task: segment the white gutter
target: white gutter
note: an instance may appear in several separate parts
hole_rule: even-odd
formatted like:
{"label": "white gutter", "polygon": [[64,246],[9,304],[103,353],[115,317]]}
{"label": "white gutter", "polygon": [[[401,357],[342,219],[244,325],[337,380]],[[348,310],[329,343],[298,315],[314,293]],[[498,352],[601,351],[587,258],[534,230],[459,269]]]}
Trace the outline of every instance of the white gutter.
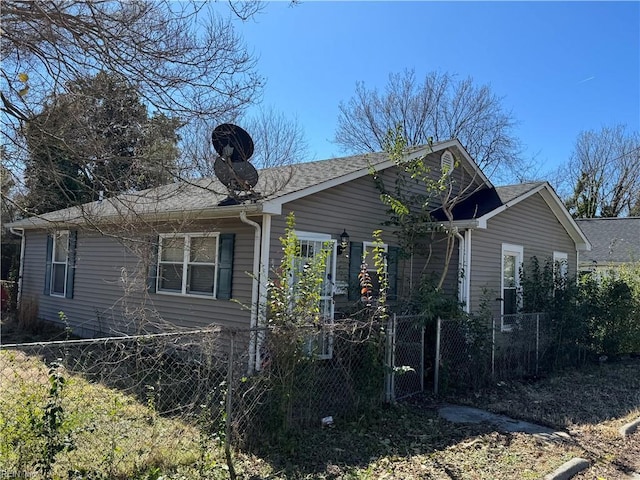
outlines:
{"label": "white gutter", "polygon": [[[267,305],[267,284],[270,268],[270,250],[271,224],[272,216],[269,214],[263,214],[262,226],[261,263],[260,269],[263,273],[262,277],[264,281],[259,282],[258,300],[257,327],[258,329],[266,327]],[[265,331],[259,329],[256,335],[257,341],[255,355],[255,370],[260,371],[262,367],[261,348],[264,341]]]}
{"label": "white gutter", "polygon": [[[104,214],[98,211],[91,211],[96,206],[91,206],[81,211],[79,207],[72,207],[73,211],[57,216],[52,212],[41,217],[31,217],[13,222],[6,226],[23,230],[27,229],[56,228],[72,228],[86,224],[88,218],[92,225],[103,225],[120,224],[124,221],[135,219],[142,219],[148,222],[192,219],[203,220],[226,218],[235,218],[242,212],[253,216],[262,214],[262,204],[253,204],[251,205],[238,205],[222,207],[213,206],[206,208],[191,210],[182,209],[158,212],[154,211],[141,211],[137,212],[127,211],[121,214],[112,212]],[[101,205],[108,205],[104,199]]]}
{"label": "white gutter", "polygon": [[470,302],[471,300],[471,260],[472,244],[471,239],[472,231],[473,230],[469,229],[464,232],[465,238],[465,278],[464,276],[466,298],[465,299],[465,311],[470,314],[471,308]]}
{"label": "white gutter", "polygon": [[250,326],[252,332],[250,332],[249,355],[248,374],[252,374],[256,363],[256,334],[255,330],[258,323],[258,309],[260,289],[261,242],[261,227],[258,223],[248,219],[245,211],[240,211],[240,220],[244,223],[254,228],[254,246],[253,261],[252,284],[251,309]]}
{"label": "white gutter", "polygon": [[[18,278],[17,287],[17,307],[19,307],[21,303],[22,285],[23,278],[24,260],[25,244],[26,240],[24,234],[24,229],[11,227],[9,229],[11,233],[21,238],[20,257]],[[20,230],[20,233],[17,232]]]}

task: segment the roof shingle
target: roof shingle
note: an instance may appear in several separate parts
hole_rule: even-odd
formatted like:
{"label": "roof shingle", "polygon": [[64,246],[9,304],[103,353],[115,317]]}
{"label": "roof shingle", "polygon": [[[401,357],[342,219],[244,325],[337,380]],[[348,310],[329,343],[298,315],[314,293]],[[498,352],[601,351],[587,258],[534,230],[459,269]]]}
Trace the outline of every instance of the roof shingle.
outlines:
{"label": "roof shingle", "polygon": [[580,254],[581,262],[591,263],[596,262],[600,264],[613,263],[623,263],[640,260],[640,217],[629,217],[625,218],[605,218],[577,219],[576,222],[588,239],[592,246],[592,250]]}

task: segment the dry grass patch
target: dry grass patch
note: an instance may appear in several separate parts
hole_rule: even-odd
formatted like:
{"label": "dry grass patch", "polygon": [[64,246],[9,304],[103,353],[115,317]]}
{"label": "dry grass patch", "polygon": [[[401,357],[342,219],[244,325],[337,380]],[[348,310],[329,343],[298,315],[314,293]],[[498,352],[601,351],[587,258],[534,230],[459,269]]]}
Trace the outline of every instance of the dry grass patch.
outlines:
{"label": "dry grass patch", "polygon": [[[130,396],[102,385],[90,383],[81,377],[61,371],[65,381],[56,400],[61,409],[61,422],[54,432],[71,447],[56,454],[51,478],[68,478],[75,475],[79,478],[151,478],[161,473],[170,475],[180,470],[190,472],[183,478],[195,478],[206,473],[207,478],[215,478],[216,472],[226,478],[225,464],[220,445],[211,438],[205,438],[194,422],[162,417],[155,412],[152,395],[146,404]],[[0,351],[0,371],[3,387],[0,391],[0,472],[10,472],[36,478],[37,468],[41,465],[47,442],[55,433],[43,433],[42,426],[49,418],[45,412],[52,399],[47,367],[37,358],[28,356],[20,351]]]}
{"label": "dry grass patch", "polygon": [[629,359],[622,362],[588,366],[580,370],[568,370],[533,383],[522,383],[500,384],[495,388],[482,394],[470,395],[455,399],[459,402],[487,408],[493,412],[500,413],[558,428],[570,429],[576,426],[609,422],[624,424],[627,417],[640,416],[640,359]]}
{"label": "dry grass patch", "polygon": [[479,395],[470,395],[462,400],[466,403],[500,413],[565,430],[572,436],[578,455],[591,461],[593,466],[576,477],[582,479],[592,479],[601,478],[607,480],[624,479],[630,472],[640,472],[640,434],[636,433],[624,440],[618,432],[621,426],[640,417],[640,358],[629,358],[621,361],[588,366],[580,370],[569,370],[532,384],[517,383],[500,385],[493,390]]}
{"label": "dry grass patch", "polygon": [[471,479],[512,480],[516,478],[540,478],[578,453],[579,449],[569,444],[544,442],[533,436],[524,434],[501,434],[494,431],[492,426],[484,424],[475,425],[453,424],[438,417],[435,409],[424,406],[403,406],[399,405],[358,421],[328,429],[319,429],[306,433],[304,442],[287,452],[277,451],[263,452],[261,457],[269,460],[275,473],[269,479],[337,479],[372,480],[381,478],[398,479]]}

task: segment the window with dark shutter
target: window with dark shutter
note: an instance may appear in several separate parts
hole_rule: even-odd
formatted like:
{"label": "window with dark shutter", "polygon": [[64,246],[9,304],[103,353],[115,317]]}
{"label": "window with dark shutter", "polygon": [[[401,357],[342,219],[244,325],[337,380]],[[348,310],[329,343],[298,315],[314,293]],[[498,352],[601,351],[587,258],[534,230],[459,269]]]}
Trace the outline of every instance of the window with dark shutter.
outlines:
{"label": "window with dark shutter", "polygon": [[235,234],[222,234],[220,237],[220,241],[218,263],[217,299],[230,299],[232,292],[233,255]]}
{"label": "window with dark shutter", "polygon": [[234,234],[202,233],[187,233],[183,234],[162,234],[158,237],[157,248],[153,248],[155,269],[150,269],[149,280],[149,291],[157,293],[200,296],[222,299],[227,299],[231,298]]}
{"label": "window with dark shutter", "polygon": [[[353,301],[360,300],[362,296],[359,275],[363,261],[367,264],[367,269],[371,278],[374,297],[378,295],[380,285],[378,272],[374,263],[373,252],[375,245],[370,242],[350,242],[349,265],[349,280],[348,299]],[[386,272],[388,285],[387,298],[390,302],[397,300],[398,288],[398,263],[400,248],[392,246],[380,245],[385,252],[386,258]]]}

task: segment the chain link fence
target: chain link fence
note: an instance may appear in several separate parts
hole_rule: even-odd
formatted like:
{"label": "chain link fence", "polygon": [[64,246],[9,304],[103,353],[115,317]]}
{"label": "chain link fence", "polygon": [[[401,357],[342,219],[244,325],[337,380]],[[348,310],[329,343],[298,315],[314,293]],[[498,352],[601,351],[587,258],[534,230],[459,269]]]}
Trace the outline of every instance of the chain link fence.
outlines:
{"label": "chain link fence", "polygon": [[[355,418],[387,401],[393,401],[422,389],[423,332],[414,318],[394,318],[383,324],[342,320],[331,325],[243,330],[218,327],[191,331],[121,337],[0,345],[0,471],[29,471],[27,467],[38,464],[55,436],[61,455],[56,456],[58,468],[71,472],[90,446],[102,452],[100,471],[111,477],[125,474],[125,466],[164,452],[186,456],[196,463],[206,456],[204,445],[233,446],[251,450],[303,429]],[[259,364],[255,364],[256,355],[251,356],[250,345],[256,345]],[[75,447],[65,450],[66,437]]]}
{"label": "chain link fence", "polygon": [[434,393],[459,390],[479,389],[493,382],[539,375],[542,369],[548,368],[550,364],[549,354],[553,346],[548,317],[542,313],[525,313],[514,315],[509,315],[487,322],[486,318],[471,318],[437,321],[434,369]]}

